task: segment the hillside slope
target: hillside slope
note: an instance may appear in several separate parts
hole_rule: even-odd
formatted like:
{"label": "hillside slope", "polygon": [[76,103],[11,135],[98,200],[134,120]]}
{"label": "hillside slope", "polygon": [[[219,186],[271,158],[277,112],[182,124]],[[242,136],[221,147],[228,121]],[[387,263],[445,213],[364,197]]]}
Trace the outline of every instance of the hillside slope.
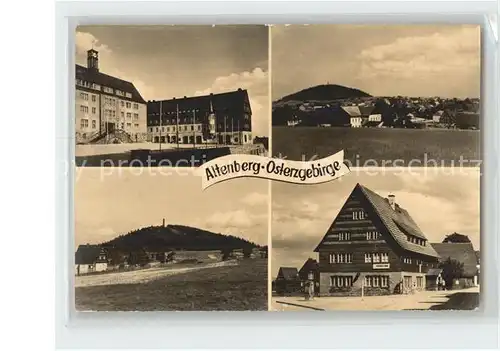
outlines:
{"label": "hillside slope", "polygon": [[291,101],[329,101],[341,99],[369,97],[372,96],[360,90],[339,85],[331,84],[326,84],[307,88],[279,99],[276,103]]}
{"label": "hillside slope", "polygon": [[152,226],[139,229],[117,237],[110,241],[100,244],[104,247],[111,247],[123,251],[133,251],[141,249],[153,251],[184,250],[211,250],[234,249],[260,247],[254,243],[241,238],[230,235],[225,235],[187,226],[177,225],[168,225],[166,226]]}

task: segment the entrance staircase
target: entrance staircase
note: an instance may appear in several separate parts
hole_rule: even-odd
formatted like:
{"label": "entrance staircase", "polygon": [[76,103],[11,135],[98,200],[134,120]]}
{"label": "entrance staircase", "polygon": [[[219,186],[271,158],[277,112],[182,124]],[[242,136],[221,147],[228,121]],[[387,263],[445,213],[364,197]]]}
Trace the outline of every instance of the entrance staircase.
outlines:
{"label": "entrance staircase", "polygon": [[105,132],[97,133],[90,137],[88,143],[91,144],[114,144],[129,143],[133,143],[134,141],[130,135],[126,131],[119,129],[109,132],[103,131]]}

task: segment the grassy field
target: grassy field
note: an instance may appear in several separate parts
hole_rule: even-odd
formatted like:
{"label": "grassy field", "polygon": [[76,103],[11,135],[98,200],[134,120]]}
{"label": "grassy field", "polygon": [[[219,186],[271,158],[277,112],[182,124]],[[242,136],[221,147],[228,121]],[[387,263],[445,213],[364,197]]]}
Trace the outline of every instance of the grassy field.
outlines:
{"label": "grassy field", "polygon": [[79,287],[75,289],[75,302],[77,310],[90,311],[230,311],[267,310],[267,259],[251,259],[240,261],[239,266],[233,266],[210,268],[168,276],[141,284],[127,284],[99,286]]}
{"label": "grassy field", "polygon": [[[274,156],[282,155],[291,160],[308,160],[315,156],[319,158],[329,156],[341,150],[345,151],[345,159],[353,167],[375,166],[379,167],[434,166],[459,166],[460,159],[469,160],[461,165],[467,167],[475,167],[479,165],[477,161],[480,157],[480,131],[468,130],[426,129],[355,128],[273,127],[272,134],[272,150]],[[433,164],[431,160],[435,160],[438,164]]]}

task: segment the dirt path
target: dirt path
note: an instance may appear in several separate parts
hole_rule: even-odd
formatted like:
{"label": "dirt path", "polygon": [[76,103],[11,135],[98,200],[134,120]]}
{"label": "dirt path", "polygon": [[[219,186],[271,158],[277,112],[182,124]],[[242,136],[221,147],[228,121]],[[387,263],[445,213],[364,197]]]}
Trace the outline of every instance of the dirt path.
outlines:
{"label": "dirt path", "polygon": [[94,286],[143,283],[162,278],[167,276],[216,267],[238,265],[238,262],[234,261],[225,261],[223,262],[211,263],[203,265],[198,265],[191,267],[187,267],[177,268],[174,266],[157,268],[153,268],[141,270],[122,272],[93,275],[81,276],[75,276],[75,288],[80,287]]}

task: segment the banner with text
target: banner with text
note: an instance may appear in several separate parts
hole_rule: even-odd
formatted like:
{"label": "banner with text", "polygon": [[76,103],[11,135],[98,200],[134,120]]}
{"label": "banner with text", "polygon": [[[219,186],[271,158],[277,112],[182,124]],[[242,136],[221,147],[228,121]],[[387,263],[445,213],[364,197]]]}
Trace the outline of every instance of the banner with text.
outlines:
{"label": "banner with text", "polygon": [[350,172],[349,168],[344,162],[344,150],[325,158],[312,161],[296,161],[245,154],[236,154],[224,156],[210,161],[199,167],[197,171],[202,178],[202,188],[205,189],[217,183],[235,178],[246,177],[254,177],[280,181],[298,184],[315,184],[327,182],[338,178]]}

